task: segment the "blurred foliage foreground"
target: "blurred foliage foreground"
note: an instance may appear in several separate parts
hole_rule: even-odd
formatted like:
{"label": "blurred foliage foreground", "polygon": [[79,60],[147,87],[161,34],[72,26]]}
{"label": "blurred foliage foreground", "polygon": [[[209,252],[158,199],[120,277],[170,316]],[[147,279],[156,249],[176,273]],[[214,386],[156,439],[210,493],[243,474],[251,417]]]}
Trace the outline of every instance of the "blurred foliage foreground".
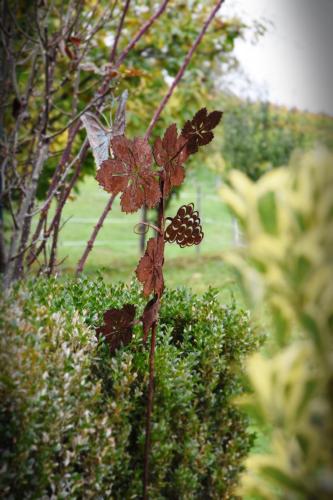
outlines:
{"label": "blurred foliage foreground", "polygon": [[[16,286],[0,315],[3,332],[0,339],[1,454],[0,489],[4,498],[141,498],[143,458],[148,351],[143,345],[141,328],[136,326],[132,342],[111,355],[103,342],[98,343],[93,326],[101,323],[105,309],[134,302],[142,313],[144,303],[138,287],[108,286],[100,278],[93,282],[85,278],[63,282],[55,278],[39,279]],[[259,340],[249,325],[248,313],[233,307],[222,307],[212,289],[200,298],[184,290],[166,291],[160,315],[155,362],[156,370],[152,439],[150,498],[231,498],[245,457],[254,439],[248,428],[248,420],[231,401],[245,390],[241,368],[246,355],[258,347]]]}
{"label": "blurred foliage foreground", "polygon": [[243,174],[235,171],[231,175],[231,188],[223,188],[222,196],[241,221],[246,243],[238,253],[229,256],[229,261],[235,265],[254,304],[268,303],[273,319],[275,342],[269,357],[256,353],[248,362],[247,369],[254,395],[239,399],[257,418],[260,426],[272,429],[269,452],[264,455],[251,455],[247,462],[247,469],[240,492],[264,499],[333,499],[333,391],[333,339],[332,335],[333,317],[333,264],[332,260],[333,240],[333,157],[324,150],[317,150],[303,156],[295,155],[289,167],[281,168],[266,174],[255,184]]}

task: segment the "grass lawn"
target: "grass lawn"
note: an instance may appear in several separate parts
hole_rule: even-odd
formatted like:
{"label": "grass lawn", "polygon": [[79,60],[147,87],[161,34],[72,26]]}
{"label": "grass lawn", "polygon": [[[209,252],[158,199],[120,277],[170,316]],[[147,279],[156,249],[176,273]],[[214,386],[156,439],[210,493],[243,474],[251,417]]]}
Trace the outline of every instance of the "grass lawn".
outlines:
{"label": "grass lawn", "polygon": [[[214,173],[201,171],[196,177],[189,175],[179,196],[175,196],[170,205],[167,215],[174,215],[180,205],[194,202],[195,208],[199,208],[203,228],[205,235],[200,247],[181,248],[174,244],[166,244],[165,278],[167,286],[174,287],[185,285],[200,293],[206,290],[211,285],[221,290],[221,300],[228,302],[232,296],[239,296],[239,290],[232,272],[223,259],[223,252],[231,247],[233,235],[231,216],[220,199]],[[85,272],[92,275],[100,270],[107,281],[116,281],[120,280],[128,282],[133,278],[139,255],[139,236],[133,231],[140,218],[140,212],[133,214],[125,214],[121,212],[118,197],[101,230],[86,264]],[[65,206],[64,219],[65,223],[61,231],[59,241],[59,261],[65,258],[62,268],[64,272],[73,272],[94,227],[109,197],[93,178],[88,178],[80,187],[80,193]],[[154,235],[151,229],[148,234],[148,238]],[[200,200],[197,192],[200,184]]]}

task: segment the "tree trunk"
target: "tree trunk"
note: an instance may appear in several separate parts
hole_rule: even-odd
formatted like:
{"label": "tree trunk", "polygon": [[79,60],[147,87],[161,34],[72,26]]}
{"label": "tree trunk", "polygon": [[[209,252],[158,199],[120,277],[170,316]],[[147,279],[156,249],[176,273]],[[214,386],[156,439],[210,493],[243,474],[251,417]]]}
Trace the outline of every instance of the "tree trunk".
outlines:
{"label": "tree trunk", "polygon": [[13,231],[8,257],[8,261],[4,276],[4,285],[6,289],[12,282],[20,276],[21,268],[23,259],[23,255],[26,249],[27,240],[27,236],[29,236],[32,215],[31,214],[34,204],[38,181],[41,174],[48,151],[48,143],[45,142],[40,144],[38,151],[38,155],[36,160],[34,169],[30,181],[27,185],[25,194],[21,204],[19,212],[16,219],[17,225]]}

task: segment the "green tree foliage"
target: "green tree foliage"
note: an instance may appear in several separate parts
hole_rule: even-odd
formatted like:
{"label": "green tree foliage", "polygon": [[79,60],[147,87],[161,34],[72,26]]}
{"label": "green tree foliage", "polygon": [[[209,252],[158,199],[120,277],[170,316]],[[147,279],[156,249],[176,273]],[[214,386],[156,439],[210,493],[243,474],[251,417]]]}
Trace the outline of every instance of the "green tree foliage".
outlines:
{"label": "green tree foliage", "polygon": [[[5,286],[31,268],[42,253],[44,258],[43,268],[52,274],[56,261],[58,236],[62,223],[62,209],[86,174],[95,173],[95,166],[80,118],[87,111],[105,115],[104,125],[110,127],[109,111],[114,114],[115,100],[125,89],[129,92],[126,135],[143,135],[147,130],[154,112],[165,96],[178,70],[182,68],[187,71],[184,81],[153,131],[153,136],[173,120],[181,126],[204,103],[208,105],[214,89],[212,76],[233,61],[232,51],[236,40],[247,28],[237,19],[222,22],[221,17],[214,17],[223,2],[191,0],[140,0],[136,2],[64,0],[26,2],[19,0],[12,2],[0,0],[0,11],[5,26],[0,39],[0,60],[3,71],[0,75],[0,121],[2,177],[0,215],[0,271],[4,271]],[[2,225],[2,205],[9,211]],[[49,256],[46,248],[47,242],[51,242]],[[193,45],[197,37],[200,44]],[[53,201],[54,212],[50,209]]]}
{"label": "green tree foliage", "polygon": [[284,165],[288,163],[291,153],[297,148],[303,149],[309,146],[314,138],[308,131],[302,122],[302,114],[294,111],[276,107],[267,102],[257,103],[235,100],[230,97],[227,101],[224,119],[224,134],[222,150],[227,168],[236,168],[244,172],[252,179],[257,179],[266,171],[278,166]]}
{"label": "green tree foliage", "polygon": [[[33,81],[32,97],[23,111],[26,104],[15,99],[15,89],[8,84],[3,93],[3,100],[12,103],[5,109],[4,126],[9,136],[17,123],[17,112],[24,112],[25,141],[19,149],[17,160],[19,170],[29,166],[29,142],[33,141],[33,133],[38,125],[38,120],[45,105],[45,76],[42,47],[38,47],[38,29],[47,29],[49,40],[54,40],[54,58],[50,63],[50,86],[51,92],[48,135],[67,127],[69,119],[84,109],[93,97],[109,67],[110,52],[123,8],[123,2],[94,1],[90,0],[86,2],[57,0],[45,8],[38,8],[37,2],[18,2],[15,23],[10,29],[17,32],[11,43],[14,57],[22,54],[22,61],[13,61],[12,70],[16,72],[17,94],[23,96],[31,78],[32,63],[36,65],[37,71]],[[111,110],[112,94],[119,95],[125,88],[129,90],[128,111],[129,136],[144,133],[159,102],[166,92],[170,81],[174,77],[214,3],[185,0],[174,0],[169,2],[165,12],[130,52],[111,80],[111,95],[107,100],[106,111]],[[223,21],[218,17],[202,42],[189,67],[180,88],[157,127],[154,134],[159,134],[172,119],[180,123],[190,118],[203,102],[208,102],[214,86],[213,74],[220,70],[222,63],[226,67],[234,62],[232,54],[235,40],[241,36],[246,27],[239,19]],[[118,46],[118,54],[125,48],[132,38],[158,7],[159,3],[149,0],[130,2]],[[46,163],[38,187],[38,198],[44,197],[51,176],[59,159],[59,153],[67,142],[68,130],[53,139],[50,145],[51,154]],[[68,38],[63,39],[60,13],[67,11],[72,18],[75,29]],[[96,171],[91,154],[81,170],[80,179]],[[84,139],[86,133],[82,130],[76,140],[73,155],[77,153]]]}
{"label": "green tree foliage", "polygon": [[238,217],[244,229],[245,246],[228,258],[238,270],[245,288],[255,305],[266,303],[273,318],[274,348],[268,358],[256,353],[248,362],[247,369],[254,394],[240,400],[257,418],[260,426],[272,429],[269,452],[264,455],[253,455],[246,461],[247,471],[243,478],[241,493],[264,499],[330,499],[333,495],[333,465],[332,454],[333,432],[333,401],[332,397],[333,367],[332,363],[333,349],[332,337],[333,313],[332,218],[333,156],[324,150],[316,150],[303,156],[295,155],[289,165],[266,174],[255,184],[240,172],[233,172],[230,178],[232,187],[222,189],[223,198]]}
{"label": "green tree foliage", "polygon": [[[173,0],[161,23],[154,25],[145,38],[131,53],[124,69],[125,84],[130,85],[132,97],[129,109],[134,111],[136,115],[129,125],[131,133],[136,135],[144,132],[156,107],[167,89],[171,79],[176,75],[181,63],[201,28],[214,2],[188,1],[179,1]],[[183,78],[166,111],[155,130],[154,135],[160,135],[170,121],[180,123],[192,118],[197,109],[201,108],[204,102],[210,107],[209,103],[214,96],[216,90],[214,75],[220,74],[234,63],[235,58],[233,52],[235,41],[242,36],[247,26],[238,19],[223,20],[223,6],[221,16],[214,19],[212,26],[201,42]],[[138,26],[141,18],[135,11],[141,11],[139,5],[134,11],[130,20],[131,25]]]}
{"label": "green tree foliage", "polygon": [[[23,498],[61,497],[78,498],[141,498],[147,376],[148,350],[143,347],[141,329],[137,326],[132,343],[110,355],[107,345],[97,342],[92,326],[101,322],[105,309],[134,302],[141,312],[145,304],[137,287],[108,286],[101,280],[89,281],[85,278],[64,282],[52,278],[31,282],[16,288],[1,314],[2,333],[0,346],[1,374],[0,378],[1,400],[1,455],[0,488],[4,497]],[[248,420],[231,402],[233,397],[244,392],[241,369],[244,357],[258,347],[258,338],[249,323],[248,313],[232,307],[221,307],[212,289],[200,298],[184,290],[168,290],[161,310],[155,361],[156,369],[151,466],[150,498],[231,498],[244,458],[248,454],[253,438],[247,427]]]}

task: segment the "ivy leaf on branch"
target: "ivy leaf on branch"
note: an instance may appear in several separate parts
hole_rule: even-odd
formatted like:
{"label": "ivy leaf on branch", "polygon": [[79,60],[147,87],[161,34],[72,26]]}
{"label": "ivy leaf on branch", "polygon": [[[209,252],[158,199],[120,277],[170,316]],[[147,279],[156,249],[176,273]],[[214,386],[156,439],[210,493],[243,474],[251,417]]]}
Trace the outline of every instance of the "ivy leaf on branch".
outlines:
{"label": "ivy leaf on branch", "polygon": [[126,345],[131,341],[133,332],[132,333],[136,309],[134,305],[130,304],[125,304],[121,309],[111,308],[104,312],[104,324],[101,326],[96,328],[96,334],[99,336],[104,336],[110,348],[111,353],[113,352],[122,345]]}
{"label": "ivy leaf on branch", "polygon": [[136,274],[139,281],[144,285],[143,292],[145,296],[149,296],[153,291],[159,297],[162,295],[164,287],[164,282],[162,268],[164,260],[164,242],[163,238],[152,238],[148,241],[145,253],[140,260],[136,270]]}
{"label": "ivy leaf on branch", "polygon": [[187,139],[187,152],[190,154],[197,153],[199,146],[207,145],[214,137],[212,130],[217,126],[223,116],[223,112],[219,111],[214,111],[208,114],[207,109],[202,107],[195,115],[192,120],[188,120],[185,124],[181,133],[183,137]]}
{"label": "ivy leaf on branch", "polygon": [[163,196],[167,198],[173,186],[180,186],[185,178],[185,171],[182,165],[188,157],[188,154],[186,146],[187,140],[181,135],[178,137],[176,124],[172,124],[167,129],[162,140],[160,137],[156,139],[153,150],[155,160],[157,164],[164,169],[164,191]]}
{"label": "ivy leaf on branch", "polygon": [[150,146],[147,140],[143,138],[128,139],[124,136],[116,136],[111,141],[111,147],[114,157],[104,161],[97,173],[96,178],[100,185],[108,192],[115,194],[122,192],[121,199],[121,207],[124,212],[135,212],[144,205],[153,208],[159,202],[161,195],[158,178],[156,173],[152,168],[153,158]]}

